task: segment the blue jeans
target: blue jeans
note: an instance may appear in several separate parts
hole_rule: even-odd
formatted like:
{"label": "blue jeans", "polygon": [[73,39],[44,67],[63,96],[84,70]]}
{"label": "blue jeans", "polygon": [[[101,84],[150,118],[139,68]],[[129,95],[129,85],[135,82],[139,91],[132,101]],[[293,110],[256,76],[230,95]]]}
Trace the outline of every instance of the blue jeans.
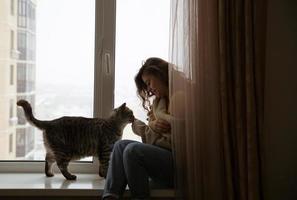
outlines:
{"label": "blue jeans", "polygon": [[119,197],[124,193],[127,183],[132,196],[132,198],[143,199],[149,198],[149,178],[160,185],[167,187],[173,187],[174,181],[173,156],[171,152],[165,149],[152,145],[130,140],[121,140],[115,143],[109,164],[105,185],[103,197],[110,195],[117,197]]}

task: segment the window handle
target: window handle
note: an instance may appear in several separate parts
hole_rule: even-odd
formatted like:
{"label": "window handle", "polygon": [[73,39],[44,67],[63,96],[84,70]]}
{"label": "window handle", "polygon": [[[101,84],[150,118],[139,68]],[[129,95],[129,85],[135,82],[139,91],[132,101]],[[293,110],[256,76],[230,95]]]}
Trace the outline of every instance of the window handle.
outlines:
{"label": "window handle", "polygon": [[111,56],[109,52],[104,52],[103,55],[103,59],[104,65],[103,65],[105,69],[105,74],[109,75],[111,74],[110,63],[111,62],[110,58]]}

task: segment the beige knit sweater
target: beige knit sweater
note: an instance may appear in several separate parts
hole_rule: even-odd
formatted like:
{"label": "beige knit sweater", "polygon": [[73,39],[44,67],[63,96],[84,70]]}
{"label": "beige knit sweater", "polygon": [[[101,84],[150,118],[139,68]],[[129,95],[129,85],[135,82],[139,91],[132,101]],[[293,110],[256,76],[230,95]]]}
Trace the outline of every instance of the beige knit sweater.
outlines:
{"label": "beige knit sweater", "polygon": [[[142,138],[142,142],[145,143],[154,145],[170,150],[172,149],[171,144],[171,136],[170,132],[168,133],[159,133],[155,131],[149,126],[140,120],[136,119],[132,124],[132,129],[135,134],[140,136]],[[153,107],[152,112],[153,110],[153,115],[149,120],[161,119],[165,120],[170,123],[172,118],[167,112],[165,99],[155,99],[153,103]]]}

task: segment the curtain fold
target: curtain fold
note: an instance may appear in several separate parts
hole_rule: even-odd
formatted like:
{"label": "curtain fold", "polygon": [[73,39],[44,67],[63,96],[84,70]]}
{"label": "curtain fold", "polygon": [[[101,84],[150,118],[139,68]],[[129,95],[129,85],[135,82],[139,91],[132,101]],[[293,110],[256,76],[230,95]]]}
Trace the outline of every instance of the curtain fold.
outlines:
{"label": "curtain fold", "polygon": [[261,151],[260,147],[263,121],[264,72],[265,60],[265,30],[266,2],[253,0],[171,0],[171,48],[170,61],[172,65],[169,72],[170,78],[170,91],[172,98],[170,110],[176,120],[172,127],[174,146],[174,154],[176,162],[176,193],[177,199],[228,199],[254,200],[261,199]]}

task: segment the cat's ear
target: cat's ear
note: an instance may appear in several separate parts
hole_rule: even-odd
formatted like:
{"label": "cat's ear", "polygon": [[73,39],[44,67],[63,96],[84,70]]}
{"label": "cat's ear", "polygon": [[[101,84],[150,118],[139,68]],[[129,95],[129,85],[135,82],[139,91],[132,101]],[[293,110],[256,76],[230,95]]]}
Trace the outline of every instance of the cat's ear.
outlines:
{"label": "cat's ear", "polygon": [[123,103],[120,107],[120,109],[124,109],[126,107],[126,103]]}

